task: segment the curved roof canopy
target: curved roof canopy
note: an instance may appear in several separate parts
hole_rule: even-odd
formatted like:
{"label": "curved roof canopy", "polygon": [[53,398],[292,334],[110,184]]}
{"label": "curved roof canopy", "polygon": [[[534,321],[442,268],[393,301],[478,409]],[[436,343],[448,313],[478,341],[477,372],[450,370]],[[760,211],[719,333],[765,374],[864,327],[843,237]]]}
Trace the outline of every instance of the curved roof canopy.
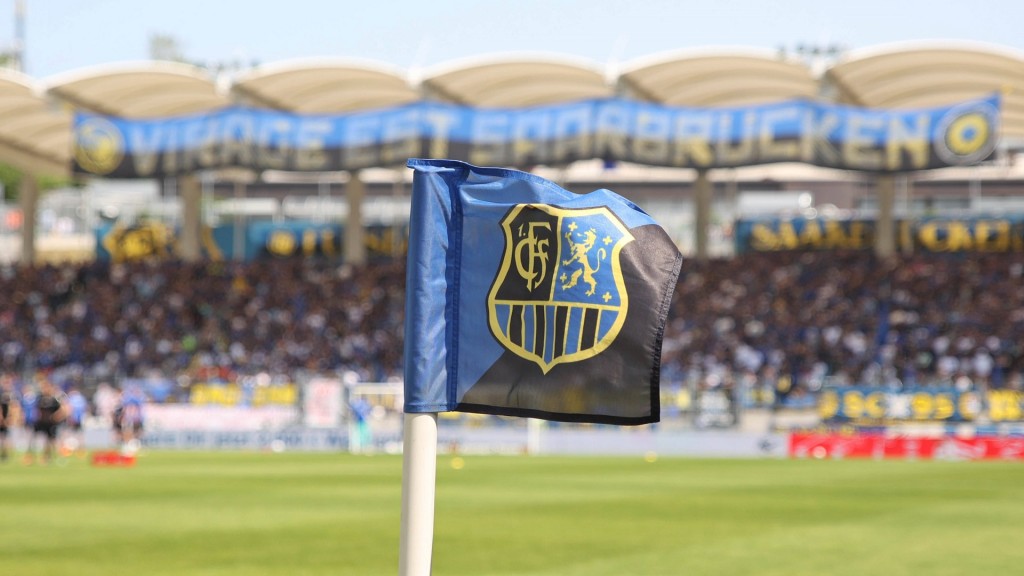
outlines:
{"label": "curved roof canopy", "polygon": [[143,118],[179,115],[208,111],[230,105],[228,98],[219,91],[207,72],[196,66],[174,62],[151,61],[145,62],[105,66],[74,72],[55,78],[50,84],[48,92],[78,108],[92,112],[129,118]]}
{"label": "curved roof canopy", "polygon": [[236,79],[231,86],[231,93],[239,100],[263,107],[300,113],[313,114],[338,113],[406,104],[418,100],[419,94],[403,74],[384,65],[341,60],[303,60],[260,67]]}
{"label": "curved roof canopy", "polygon": [[980,44],[943,44],[898,44],[853,54],[827,71],[826,79],[836,88],[838,102],[867,107],[900,108],[928,107],[952,104],[997,93],[1002,95],[1002,131],[1004,137],[1024,141],[1024,56],[996,47]]}
{"label": "curved roof canopy", "polygon": [[0,70],[0,159],[26,171],[36,173],[63,174],[68,171],[70,149],[71,115],[69,111],[47,100],[42,91],[31,78],[16,72]]}
{"label": "curved roof canopy", "polygon": [[625,91],[645,100],[669,105],[703,107],[721,107],[750,105],[794,99],[817,99],[819,88],[811,70],[802,63],[783,60],[760,53],[724,49],[710,52],[676,52],[639,59],[629,63],[619,77],[620,84]]}
{"label": "curved roof canopy", "polygon": [[435,68],[424,75],[421,85],[426,96],[466,105],[485,107],[502,107],[533,106],[587,99],[611,97],[614,89],[607,81],[603,70],[584,61],[546,55],[520,57],[491,57],[457,61]]}

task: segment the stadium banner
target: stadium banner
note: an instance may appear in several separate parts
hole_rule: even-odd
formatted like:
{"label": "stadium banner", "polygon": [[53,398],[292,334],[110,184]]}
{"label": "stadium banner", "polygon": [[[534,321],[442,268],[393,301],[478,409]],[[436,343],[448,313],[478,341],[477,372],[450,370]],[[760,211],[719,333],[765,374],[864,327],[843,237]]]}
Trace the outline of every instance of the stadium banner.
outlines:
{"label": "stadium banner", "polygon": [[342,254],[342,243],[343,233],[340,224],[327,222],[321,223],[306,221],[291,221],[281,222],[262,221],[249,224],[247,231],[246,253],[247,261],[265,257],[288,257],[300,254],[304,256],[325,256],[332,257]]}
{"label": "stadium banner", "polygon": [[298,406],[268,405],[260,407],[216,405],[162,404],[149,402],[144,407],[146,437],[157,431],[226,431],[230,432],[276,430],[295,425],[300,419]]}
{"label": "stadium banner", "polygon": [[601,99],[516,109],[484,109],[437,102],[424,102],[341,115],[306,115],[242,107],[229,107],[208,113],[165,118],[131,119],[77,112],[74,118],[73,170],[76,174],[120,178],[154,178],[229,167],[294,171],[334,171],[398,165],[411,157],[452,158],[479,165],[527,168],[538,164],[561,165],[577,160],[597,158],[651,165],[701,169],[746,166],[777,162],[802,162],[826,167],[875,172],[896,172],[975,164],[990,157],[995,148],[1000,122],[1000,100],[995,95],[950,106],[911,110],[868,109],[799,100],[756,106],[721,108],[674,107],[621,99]]}
{"label": "stadium banner", "polygon": [[695,408],[695,404],[694,399],[695,393],[689,386],[684,386],[677,382],[667,382],[663,381],[661,385],[660,396],[660,401],[662,414],[666,419],[670,420],[692,415]]}
{"label": "stadium banner", "polygon": [[1024,421],[1024,392],[1015,390],[993,390],[988,392],[986,396],[987,400],[988,412],[989,419],[994,423],[1011,422],[1017,422]]}
{"label": "stadium banner", "polygon": [[953,388],[925,388],[894,391],[880,387],[849,387],[825,388],[820,394],[818,404],[819,415],[824,422],[845,422],[871,425],[899,422],[972,422],[983,420],[994,422],[1016,422],[1024,420],[1024,392],[1012,390],[991,390],[986,392],[960,391]]}
{"label": "stadium banner", "polygon": [[880,434],[857,434],[847,435],[798,432],[790,435],[788,453],[791,458],[829,458],[833,459],[854,458],[980,460],[1024,460],[1024,437],[1010,436],[983,436],[961,437],[951,436],[927,437],[888,436]]}
{"label": "stadium banner", "polygon": [[914,222],[901,224],[909,231],[901,232],[905,244],[908,236],[915,251],[928,252],[1024,252],[1024,214],[1002,216],[961,218],[929,218]]}
{"label": "stadium banner", "polygon": [[720,387],[697,390],[696,394],[694,424],[698,429],[717,428],[732,428],[739,425],[739,405],[736,401],[734,390]]}
{"label": "stadium banner", "polygon": [[235,430],[211,430],[165,429],[146,433],[142,440],[142,446],[151,449],[182,450],[263,451],[281,452],[286,451],[319,452],[323,451],[338,452],[346,450],[348,446],[348,435],[344,430],[338,429]]}
{"label": "stadium banner", "polygon": [[454,160],[412,160],[408,164],[414,170],[407,280],[404,364],[404,412],[412,414],[453,411],[537,418],[550,420],[628,425],[658,422],[661,345],[669,304],[683,259],[664,229],[631,202],[606,189],[576,195],[539,176],[513,170],[477,167]]}
{"label": "stadium banner", "polygon": [[[876,223],[870,219],[792,218],[773,217],[756,219],[744,219],[737,221],[734,231],[736,253],[814,250],[873,250]],[[947,252],[1024,252],[1024,214],[999,216],[933,217],[916,220],[896,220],[898,250],[909,248],[916,252],[942,253]]]}
{"label": "stadium banner", "polygon": [[399,258],[404,261],[408,250],[408,224],[405,222],[400,224],[370,224],[364,227],[364,241],[369,261],[385,261]]}
{"label": "stadium banner", "polygon": [[866,250],[874,247],[875,222],[871,220],[850,219],[790,218],[773,217],[753,220],[749,219],[738,220],[734,228],[735,249],[737,253],[807,250]]}
{"label": "stadium banner", "polygon": [[[691,430],[625,431],[606,427],[542,428],[542,441],[535,447],[537,455],[631,456],[644,458],[669,456],[749,458],[786,457],[788,445],[787,435],[772,433],[746,433],[730,430]],[[350,448],[350,433],[345,427],[316,429],[291,427],[262,429],[193,429],[174,427],[146,431],[141,442],[146,449],[286,452],[345,451]],[[454,454],[522,455],[532,449],[525,430],[513,426],[483,427],[476,425],[447,425],[438,429],[438,445]],[[401,430],[374,431],[368,452],[397,454],[402,448]],[[113,448],[108,431],[96,429],[86,443],[91,447]],[[15,435],[15,446],[27,446],[27,438]]]}
{"label": "stadium banner", "polygon": [[[274,222],[260,221],[247,224],[243,242],[243,254],[247,261],[263,258],[287,257],[295,255],[337,257],[342,256],[343,228],[339,223],[302,221]],[[93,229],[96,240],[96,258],[101,261],[125,262],[155,259],[170,259],[175,257],[179,230],[160,221],[142,221],[134,224],[108,223]],[[372,262],[386,261],[404,257],[408,247],[408,228],[406,224],[398,225],[371,224],[366,227],[364,238],[368,259]],[[235,254],[234,223],[212,227],[204,226],[202,230],[201,247],[203,256],[210,260],[221,261]]]}
{"label": "stadium banner", "polygon": [[[130,224],[119,222],[102,224],[94,229],[96,240],[96,258],[101,261],[126,262],[154,259],[169,259],[175,257],[177,241],[181,230],[156,220],[141,220]],[[204,257],[210,260],[221,261],[234,250],[233,229],[230,225],[212,227],[205,225],[201,227],[200,248]]]}
{"label": "stadium banner", "polygon": [[272,406],[297,406],[299,396],[297,384],[292,383],[265,385],[247,385],[212,383],[197,383],[190,386],[189,403],[195,406],[213,405],[228,406],[249,406],[253,407]]}
{"label": "stadium banner", "polygon": [[121,383],[122,390],[138,390],[141,395],[150,401],[158,403],[171,402],[176,400],[176,392],[178,388],[177,381],[171,378],[151,376],[144,378],[124,378]]}
{"label": "stadium banner", "polygon": [[313,378],[303,388],[303,420],[306,427],[313,428],[338,428],[342,423],[344,406],[343,401],[343,385],[339,379]]}

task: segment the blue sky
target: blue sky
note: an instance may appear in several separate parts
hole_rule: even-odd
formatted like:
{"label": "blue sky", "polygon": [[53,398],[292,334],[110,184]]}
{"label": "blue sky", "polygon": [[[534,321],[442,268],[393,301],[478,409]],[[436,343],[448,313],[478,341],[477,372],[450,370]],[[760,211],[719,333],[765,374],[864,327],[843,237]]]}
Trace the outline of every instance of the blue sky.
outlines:
{"label": "blue sky", "polygon": [[[837,44],[856,49],[909,40],[948,40],[985,42],[1024,52],[1024,0],[996,0],[956,3],[916,0],[805,1],[739,0],[672,1],[662,0],[522,0],[514,2],[455,0],[277,0],[26,0],[26,71],[37,79],[88,66],[147,59],[152,34],[175,36],[188,59],[209,62],[238,60],[265,63],[304,57],[346,57],[375,60],[403,68],[423,67],[468,56],[521,51],[546,52],[586,58],[599,64],[679,49],[716,46],[739,46],[773,50],[803,44]],[[0,0],[0,48],[8,48],[14,39],[14,0]]]}

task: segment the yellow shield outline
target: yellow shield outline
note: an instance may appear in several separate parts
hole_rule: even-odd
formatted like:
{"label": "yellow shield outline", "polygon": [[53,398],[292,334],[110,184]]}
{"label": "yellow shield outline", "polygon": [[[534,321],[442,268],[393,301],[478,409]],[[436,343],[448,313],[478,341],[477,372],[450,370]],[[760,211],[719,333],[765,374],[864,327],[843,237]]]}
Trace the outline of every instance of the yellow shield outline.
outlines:
{"label": "yellow shield outline", "polygon": [[118,128],[111,122],[102,118],[94,117],[86,120],[76,127],[73,144],[73,156],[82,169],[96,175],[106,175],[115,170],[121,163],[124,158],[125,148],[124,137]]}
{"label": "yellow shield outline", "polygon": [[[629,299],[621,269],[620,254],[623,247],[635,239],[628,229],[610,209],[604,206],[576,209],[565,209],[545,204],[530,203],[516,205],[504,216],[501,222],[505,243],[501,266],[489,292],[487,302],[489,327],[492,334],[504,348],[520,357],[536,363],[546,375],[555,365],[580,361],[597,356],[609,347],[618,335],[625,321],[628,311]],[[620,300],[619,306],[585,304],[589,307],[618,311],[616,319],[606,334],[591,347],[569,354],[560,355],[547,362],[542,356],[514,344],[502,328],[496,313],[497,295],[499,288],[504,284],[507,275],[514,265],[513,261],[514,245],[513,231],[510,225],[522,211],[528,209],[537,209],[558,218],[556,230],[561,231],[563,220],[567,218],[602,215],[622,234],[611,248],[609,262],[612,266],[612,274]],[[557,283],[552,281],[551,292],[547,304],[566,303],[553,299]],[[562,244],[559,240],[555,254],[557,264],[561,261]],[[533,305],[543,304],[543,301],[523,301],[517,303]],[[501,304],[513,304],[517,302],[501,300]],[[555,276],[560,266],[555,266]]]}
{"label": "yellow shield outline", "polygon": [[[935,152],[942,161],[950,165],[964,165],[976,163],[991,154],[997,146],[997,135],[999,110],[988,102],[981,101],[962,104],[951,108],[939,119],[938,126],[939,137],[935,143]],[[964,136],[968,129],[973,129],[976,134],[975,139],[969,139]]]}

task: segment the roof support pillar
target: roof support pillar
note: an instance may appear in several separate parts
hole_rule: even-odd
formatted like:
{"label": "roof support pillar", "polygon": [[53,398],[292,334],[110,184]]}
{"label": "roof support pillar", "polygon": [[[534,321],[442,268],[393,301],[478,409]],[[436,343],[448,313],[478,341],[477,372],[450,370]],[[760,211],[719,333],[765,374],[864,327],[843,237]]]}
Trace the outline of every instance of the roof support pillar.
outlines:
{"label": "roof support pillar", "polygon": [[346,223],[344,227],[344,262],[353,265],[361,265],[366,263],[367,258],[365,238],[362,215],[362,207],[365,197],[365,184],[359,171],[352,170],[348,181],[345,185],[345,192],[348,208]]}
{"label": "roof support pillar", "polygon": [[876,255],[882,258],[887,258],[896,254],[896,233],[894,221],[895,186],[895,177],[891,174],[882,174],[876,177],[876,195],[878,207],[876,222],[874,248]]}
{"label": "roof support pillar", "polygon": [[709,233],[711,210],[712,184],[709,178],[707,169],[699,169],[694,184],[694,235],[695,257],[700,261],[706,261],[709,256]]}
{"label": "roof support pillar", "polygon": [[182,217],[180,235],[178,241],[178,247],[179,257],[185,262],[197,262],[201,256],[200,243],[201,221],[202,185],[199,175],[192,173],[178,177],[178,190],[181,202]]}
{"label": "roof support pillar", "polygon": [[21,263],[28,265],[34,264],[36,258],[36,246],[35,241],[39,190],[36,176],[31,173],[24,173],[19,186],[19,203],[22,214],[21,239]]}
{"label": "roof support pillar", "polygon": [[247,183],[241,180],[236,180],[233,184],[233,194],[236,207],[236,211],[233,220],[232,232],[233,258],[236,261],[244,261],[245,257],[245,248],[246,230],[248,223],[248,216],[243,212],[242,203],[243,199],[247,196]]}

